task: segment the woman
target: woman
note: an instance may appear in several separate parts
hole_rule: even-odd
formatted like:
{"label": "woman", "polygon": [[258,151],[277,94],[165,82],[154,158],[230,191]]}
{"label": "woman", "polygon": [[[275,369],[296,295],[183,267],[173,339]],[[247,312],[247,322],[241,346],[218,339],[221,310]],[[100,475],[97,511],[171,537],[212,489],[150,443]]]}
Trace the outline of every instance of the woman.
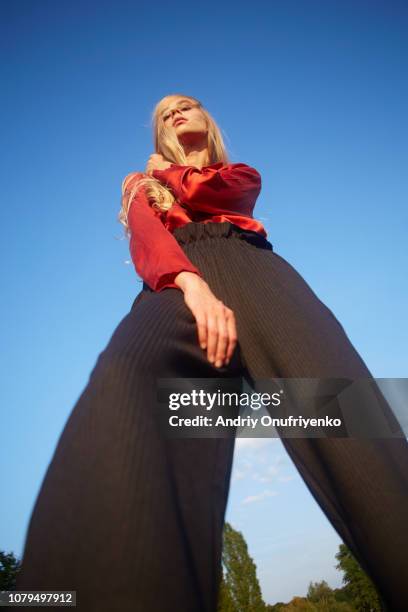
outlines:
{"label": "woman", "polygon": [[[148,161],[145,173],[131,173],[123,182],[120,219],[130,234],[130,249],[137,273],[144,279],[143,289],[99,356],[88,383],[68,419],[43,482],[29,524],[18,589],[75,590],[80,611],[215,612],[221,572],[222,533],[234,447],[234,437],[169,439],[157,426],[157,378],[248,378],[256,389],[262,379],[332,378],[341,379],[373,378],[337,320],[290,264],[274,252],[261,223],[251,214],[261,187],[260,173],[243,163],[229,163],[218,126],[196,98],[175,94],[161,99],[154,111],[155,152]],[[338,533],[374,581],[389,611],[405,611],[408,600],[408,583],[403,575],[407,564],[408,452],[406,439],[380,392],[376,397],[398,437],[373,439],[282,437],[282,442],[314,497]]]}

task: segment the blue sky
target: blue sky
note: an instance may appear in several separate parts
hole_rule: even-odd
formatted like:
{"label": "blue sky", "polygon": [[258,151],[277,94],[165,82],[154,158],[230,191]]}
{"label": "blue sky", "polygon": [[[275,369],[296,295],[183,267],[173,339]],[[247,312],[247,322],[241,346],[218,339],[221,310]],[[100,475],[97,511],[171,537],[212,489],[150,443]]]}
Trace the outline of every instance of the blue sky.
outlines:
{"label": "blue sky", "polygon": [[[2,3],[2,99],[3,135],[2,280],[1,443],[2,484],[8,502],[0,505],[0,548],[21,555],[29,514],[57,440],[99,354],[141,289],[117,218],[122,178],[131,171],[143,171],[153,150],[149,118],[155,102],[168,93],[179,92],[199,98],[220,124],[232,161],[249,163],[261,172],[263,185],[254,214],[263,222],[273,245],[301,274],[340,321],[375,377],[407,377],[407,253],[406,249],[408,177],[407,82],[407,6],[405,2],[372,0],[173,3],[164,2],[15,0]],[[341,575],[334,567],[339,538],[303,484],[279,439],[238,441],[226,520],[244,533],[257,566],[264,598],[271,603],[307,593],[308,581],[326,579],[332,587],[341,585]]]}

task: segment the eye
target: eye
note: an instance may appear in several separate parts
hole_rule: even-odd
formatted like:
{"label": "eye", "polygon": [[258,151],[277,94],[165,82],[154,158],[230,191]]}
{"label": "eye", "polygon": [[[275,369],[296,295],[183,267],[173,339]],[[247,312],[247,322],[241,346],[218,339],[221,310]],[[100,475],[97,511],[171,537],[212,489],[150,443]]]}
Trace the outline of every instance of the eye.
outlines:
{"label": "eye", "polygon": [[[186,111],[193,109],[191,108],[193,107],[189,104],[185,104],[181,106],[180,105],[179,110]],[[171,114],[167,112],[168,113],[163,114],[162,118],[164,122],[165,121],[170,118]]]}

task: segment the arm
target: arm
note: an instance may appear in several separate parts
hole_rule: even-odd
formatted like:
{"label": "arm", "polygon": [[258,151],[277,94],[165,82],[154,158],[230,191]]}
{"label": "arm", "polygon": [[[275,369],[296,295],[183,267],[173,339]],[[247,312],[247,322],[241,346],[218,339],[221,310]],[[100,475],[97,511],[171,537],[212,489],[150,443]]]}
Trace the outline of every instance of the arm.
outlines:
{"label": "arm", "polygon": [[[178,287],[183,291],[185,303],[196,320],[199,343],[203,350],[207,349],[207,358],[217,368],[228,364],[232,357],[237,343],[237,333],[234,312],[215,296],[198,270],[191,263],[172,234],[165,228],[160,219],[161,213],[151,208],[143,186],[136,194],[131,203],[128,214],[128,223],[131,233],[130,249],[136,270],[149,286],[158,291],[166,287]],[[127,183],[138,178],[137,172]]]}
{"label": "arm", "polygon": [[173,164],[166,170],[153,170],[152,175],[165,185],[170,187],[178,201],[187,205],[192,209],[210,213],[214,212],[214,208],[221,212],[238,212],[251,216],[257,198],[261,189],[261,177],[256,169],[242,163],[224,164],[220,163],[215,167],[205,167],[201,170],[193,166],[185,166]]}
{"label": "arm", "polygon": [[[191,272],[201,276],[200,272],[190,261],[174,237],[165,227],[160,218],[160,212],[155,210],[150,205],[143,186],[135,195],[130,205],[128,215],[128,223],[131,234],[130,239],[130,251],[133,263],[138,274],[154,291],[160,291],[166,287],[182,288],[181,280],[187,275],[181,275],[176,284],[175,280],[181,271]],[[135,174],[135,180],[139,176]]]}
{"label": "arm", "polygon": [[182,274],[175,283],[176,279],[181,272],[189,272],[201,276],[200,272],[189,260],[174,237],[164,226],[157,211],[153,210],[149,203],[142,189],[136,194],[127,217],[131,233],[130,240],[130,253],[137,273],[149,286],[154,291],[160,291],[166,288],[183,288],[179,281],[186,276]]}

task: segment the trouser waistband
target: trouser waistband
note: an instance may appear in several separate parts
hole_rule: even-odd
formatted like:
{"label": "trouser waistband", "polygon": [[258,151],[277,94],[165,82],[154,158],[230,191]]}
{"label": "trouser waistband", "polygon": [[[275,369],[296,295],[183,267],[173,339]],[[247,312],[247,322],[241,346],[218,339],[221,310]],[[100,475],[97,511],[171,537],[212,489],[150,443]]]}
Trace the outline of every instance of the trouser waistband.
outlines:
{"label": "trouser waistband", "polygon": [[221,237],[242,239],[260,248],[273,250],[273,245],[267,239],[257,232],[250,230],[244,229],[236,225],[229,222],[210,222],[206,223],[194,222],[190,222],[183,226],[175,229],[173,234],[179,244],[184,245],[200,240],[211,238],[219,238]]}

